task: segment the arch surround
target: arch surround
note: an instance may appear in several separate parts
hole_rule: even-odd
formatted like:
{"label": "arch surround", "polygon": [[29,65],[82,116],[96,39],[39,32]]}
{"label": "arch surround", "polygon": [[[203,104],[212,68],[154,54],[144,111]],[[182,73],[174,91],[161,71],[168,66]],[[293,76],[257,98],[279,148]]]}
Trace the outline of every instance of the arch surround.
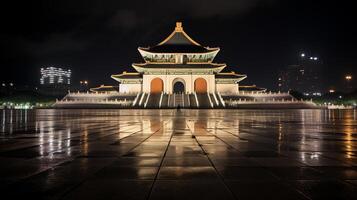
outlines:
{"label": "arch surround", "polygon": [[201,93],[199,94],[206,93],[207,93],[208,90],[207,85],[207,81],[203,78],[197,78],[194,82],[194,91],[197,93]]}
{"label": "arch surround", "polygon": [[154,93],[155,94],[163,92],[164,88],[164,84],[162,79],[160,78],[155,78],[151,80],[150,87],[150,93]]}

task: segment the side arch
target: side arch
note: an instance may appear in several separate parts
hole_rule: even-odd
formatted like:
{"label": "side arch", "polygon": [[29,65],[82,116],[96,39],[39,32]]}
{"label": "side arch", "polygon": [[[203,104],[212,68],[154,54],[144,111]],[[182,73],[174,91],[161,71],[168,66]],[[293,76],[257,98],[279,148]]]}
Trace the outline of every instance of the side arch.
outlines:
{"label": "side arch", "polygon": [[194,83],[194,89],[196,93],[207,93],[208,89],[207,88],[207,81],[203,78],[197,78]]}
{"label": "side arch", "polygon": [[153,78],[155,79],[151,80],[150,87],[150,92],[153,93],[161,93],[163,91],[164,85],[163,80],[160,78]]}

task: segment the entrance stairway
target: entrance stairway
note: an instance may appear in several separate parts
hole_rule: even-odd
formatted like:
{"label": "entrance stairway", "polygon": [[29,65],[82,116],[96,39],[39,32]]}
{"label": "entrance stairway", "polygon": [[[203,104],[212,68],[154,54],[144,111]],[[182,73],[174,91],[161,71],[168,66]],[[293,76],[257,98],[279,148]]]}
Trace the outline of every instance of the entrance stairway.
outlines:
{"label": "entrance stairway", "polygon": [[213,103],[211,101],[211,97],[210,99],[209,93],[198,93],[197,94],[196,93],[197,99],[199,103],[199,108],[213,108]]}
{"label": "entrance stairway", "polygon": [[206,108],[204,109],[213,108],[221,108],[225,107],[224,102],[220,94],[216,93],[190,93],[192,94],[178,93],[169,94],[161,93],[139,93],[135,99],[133,106],[139,108],[176,108],[179,106],[182,108]]}
{"label": "entrance stairway", "polygon": [[174,107],[181,107],[181,108],[185,107],[184,102],[184,94],[182,93],[175,93],[174,96]]}
{"label": "entrance stairway", "polygon": [[148,98],[147,102],[144,105],[145,108],[159,108],[160,104],[160,100],[162,97],[162,93],[152,93]]}

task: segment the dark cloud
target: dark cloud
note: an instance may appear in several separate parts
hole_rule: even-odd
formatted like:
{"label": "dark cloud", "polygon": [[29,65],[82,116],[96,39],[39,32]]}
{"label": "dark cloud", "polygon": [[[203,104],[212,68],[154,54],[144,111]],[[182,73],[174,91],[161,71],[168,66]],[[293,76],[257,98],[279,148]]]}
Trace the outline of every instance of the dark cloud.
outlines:
{"label": "dark cloud", "polygon": [[275,1],[273,0],[226,0],[222,1],[210,0],[192,0],[186,5],[187,1],[183,1],[176,6],[177,12],[180,12],[187,9],[189,15],[193,17],[204,18],[215,16],[228,16],[244,14],[254,8],[258,6],[264,6],[269,5]]}
{"label": "dark cloud", "polygon": [[59,54],[67,53],[67,54],[85,50],[89,44],[88,43],[88,42],[75,37],[73,33],[69,32],[67,33],[60,33],[62,34],[55,33],[48,35],[44,40],[40,41],[30,41],[22,40],[22,44],[24,49],[30,54],[31,54],[37,58],[45,57],[54,55]]}
{"label": "dark cloud", "polygon": [[113,28],[117,28],[123,31],[129,31],[141,26],[148,22],[147,18],[143,17],[138,13],[133,10],[118,10],[113,16],[109,18],[108,23],[109,27]]}

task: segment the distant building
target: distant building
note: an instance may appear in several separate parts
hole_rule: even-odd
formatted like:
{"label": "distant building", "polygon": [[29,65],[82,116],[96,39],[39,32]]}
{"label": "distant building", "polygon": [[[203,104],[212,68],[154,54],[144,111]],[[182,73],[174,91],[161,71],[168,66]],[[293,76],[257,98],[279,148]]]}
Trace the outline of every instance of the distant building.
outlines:
{"label": "distant building", "polygon": [[304,54],[301,54],[298,64],[289,65],[284,69],[279,72],[278,81],[278,87],[279,91],[286,91],[293,90],[298,91],[302,93],[307,96],[311,95],[314,96],[320,96],[322,92],[322,81],[321,72],[322,62],[316,57],[308,57]]}
{"label": "distant building", "polygon": [[65,84],[70,85],[71,83],[71,70],[65,70],[61,68],[52,67],[49,67],[45,68],[41,68],[41,76],[40,81],[41,85],[46,85],[61,84]]}
{"label": "distant building", "polygon": [[49,67],[45,68],[41,68],[40,73],[41,73],[40,84],[41,84],[40,91],[42,94],[49,95],[61,95],[66,94],[69,89],[70,89],[71,81],[71,70],[69,69],[65,69],[53,67]]}

